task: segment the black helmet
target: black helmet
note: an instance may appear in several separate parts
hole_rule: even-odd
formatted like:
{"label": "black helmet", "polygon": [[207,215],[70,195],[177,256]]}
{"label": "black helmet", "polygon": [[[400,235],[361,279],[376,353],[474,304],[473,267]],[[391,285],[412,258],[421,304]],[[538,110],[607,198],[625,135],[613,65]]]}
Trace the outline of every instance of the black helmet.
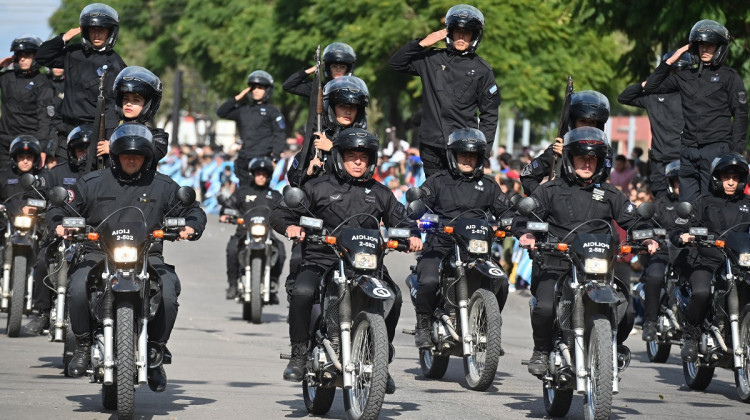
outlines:
{"label": "black helmet", "polygon": [[33,174],[38,172],[41,164],[41,153],[42,151],[40,143],[36,138],[30,135],[22,135],[15,138],[10,145],[9,152],[11,159],[12,167],[17,169],[17,164],[16,160],[18,155],[24,153],[34,155],[32,170]]}
{"label": "black helmet", "polygon": [[[688,52],[686,52],[681,55],[677,61],[673,63],[671,67],[676,70],[680,71],[690,67],[693,65],[693,56]],[[662,57],[662,61],[665,61],[674,55],[676,51],[674,50],[667,53]]]}
{"label": "black helmet", "polygon": [[273,92],[273,80],[272,76],[268,73],[262,70],[256,70],[249,74],[247,80],[247,85],[256,84],[261,85],[266,87],[266,92],[260,101],[267,103],[271,99]]}
{"label": "black helmet", "polygon": [[670,196],[674,199],[678,198],[678,194],[674,187],[674,181],[679,179],[680,161],[679,159],[669,162],[665,169],[665,174],[667,181],[667,191]]}
{"label": "black helmet", "polygon": [[339,127],[336,118],[335,109],[335,105],[340,104],[356,104],[358,107],[357,115],[351,127],[362,128],[366,128],[366,113],[365,108],[369,103],[369,92],[367,86],[360,78],[353,76],[342,76],[327,83],[324,88],[323,95],[323,103],[325,124],[329,128],[334,128]]}
{"label": "black helmet", "polygon": [[340,42],[335,42],[326,46],[323,52],[322,59],[324,63],[324,72],[325,80],[328,81],[333,80],[332,72],[330,70],[330,64],[335,63],[345,64],[347,67],[346,77],[353,75],[356,56],[355,51],[347,44]]}
{"label": "black helmet", "polygon": [[268,175],[265,186],[269,184],[271,176],[274,170],[273,162],[268,156],[264,156],[254,158],[249,162],[248,169],[249,172],[254,175],[254,172],[260,170],[267,171]]}
{"label": "black helmet", "polygon": [[724,194],[723,184],[720,176],[727,173],[736,173],[739,177],[739,181],[736,194],[740,195],[744,193],[744,189],[747,182],[749,166],[747,162],[740,154],[734,153],[729,153],[718,156],[714,159],[711,166],[711,181],[710,186],[713,193],[717,195]]}
{"label": "black helmet", "polygon": [[122,104],[125,93],[136,93],[144,97],[145,103],[141,112],[135,121],[145,123],[151,120],[155,115],[159,108],[162,97],[162,84],[159,78],[146,68],[135,66],[129,66],[122,70],[117,76],[114,83],[114,89],[116,96],[116,109],[120,118],[124,119]]}
{"label": "black helmet", "polygon": [[607,97],[597,91],[588,90],[572,93],[569,114],[569,129],[575,128],[575,121],[578,119],[593,119],[597,121],[596,127],[600,130],[604,130],[605,124],[608,120],[610,112],[610,106]]}
{"label": "black helmet", "polygon": [[[139,179],[142,174],[149,170],[154,156],[154,147],[153,136],[150,130],[144,125],[137,123],[124,123],[117,128],[110,137],[110,153],[109,151],[112,172],[120,181],[129,182]],[[120,154],[130,154],[141,155],[145,157],[144,162],[139,172],[133,175],[128,175],[121,171],[119,159]]]}
{"label": "black helmet", "polygon": [[692,55],[693,60],[696,64],[700,64],[700,54],[698,50],[698,43],[703,42],[715,44],[717,48],[709,64],[712,66],[721,65],[728,55],[729,45],[731,37],[727,29],[716,21],[705,19],[696,23],[691,30],[689,36],[689,51]]}
{"label": "black helmet", "polygon": [[17,64],[19,58],[17,53],[27,51],[35,54],[42,42],[41,39],[33,35],[26,34],[16,38],[12,41],[10,51],[14,53],[13,61],[16,63],[14,66],[17,73],[36,74],[40,70],[35,58],[32,62],[31,68],[23,72]]}
{"label": "black helmet", "polygon": [[[333,142],[333,146],[331,153],[334,169],[339,178],[348,181],[354,180],[364,182],[371,179],[376,167],[378,158],[377,154],[379,147],[379,141],[378,136],[360,128],[345,128],[336,137]],[[344,165],[343,153],[350,150],[363,151],[368,153],[368,166],[363,176],[355,179],[350,176],[345,170]]]}
{"label": "black helmet", "polygon": [[80,15],[80,22],[82,42],[85,49],[92,50],[93,46],[89,38],[88,31],[90,27],[101,27],[109,29],[109,34],[104,47],[105,52],[113,49],[117,41],[119,29],[119,17],[117,12],[111,7],[102,3],[93,3],[85,6]]}
{"label": "black helmet", "polygon": [[475,7],[464,4],[460,4],[450,8],[446,14],[445,19],[446,28],[448,32],[445,42],[449,50],[456,51],[453,41],[453,30],[458,27],[468,29],[472,31],[473,36],[468,48],[461,54],[471,53],[475,52],[482,38],[485,20],[481,11]]}
{"label": "black helmet", "polygon": [[[94,133],[93,132],[93,125],[86,124],[74,128],[69,134],[67,138],[67,153],[69,162],[73,165],[80,160],[76,159],[75,149],[88,148],[92,141]],[[85,161],[86,155],[81,159]]]}
{"label": "black helmet", "polygon": [[[465,177],[470,179],[482,175],[484,167],[484,156],[487,148],[487,144],[485,136],[480,130],[472,128],[465,128],[454,131],[450,134],[447,145],[447,150],[448,170],[455,176]],[[473,153],[477,155],[477,163],[474,171],[467,175],[460,171],[458,167],[457,158],[457,153]]]}
{"label": "black helmet", "polygon": [[[570,182],[579,182],[583,181],[590,182],[597,184],[604,182],[609,175],[612,166],[610,145],[606,135],[602,130],[592,127],[583,127],[570,130],[564,137],[562,172]],[[575,156],[597,156],[597,166],[591,178],[587,180],[582,180],[576,175],[573,160]]]}

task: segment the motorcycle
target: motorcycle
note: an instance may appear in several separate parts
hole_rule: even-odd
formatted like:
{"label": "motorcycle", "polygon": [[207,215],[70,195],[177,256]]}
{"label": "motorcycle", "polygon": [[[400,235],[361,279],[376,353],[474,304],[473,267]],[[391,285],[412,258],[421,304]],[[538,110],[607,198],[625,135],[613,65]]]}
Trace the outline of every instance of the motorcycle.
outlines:
{"label": "motorcycle", "polygon": [[[343,388],[344,404],[348,419],[374,419],[379,415],[384,399],[388,373],[389,343],[384,320],[391,308],[396,295],[391,286],[383,277],[383,256],[391,250],[406,250],[406,245],[401,241],[411,235],[408,229],[388,229],[389,240],[383,239],[378,229],[344,227],[353,218],[370,217],[376,227],[380,221],[368,214],[356,214],[349,217],[331,231],[324,229],[322,220],[317,218],[302,204],[305,194],[299,188],[289,188],[283,196],[288,208],[304,208],[313,217],[301,216],[300,225],[306,229],[305,242],[319,244],[328,244],[335,250],[339,260],[323,277],[319,291],[319,305],[314,306],[311,326],[314,337],[308,351],[302,386],[306,409],[310,414],[321,415],[327,413],[332,405],[337,387]],[[282,355],[286,360],[292,356]]]}
{"label": "motorcycle", "polygon": [[[482,211],[470,210],[460,214],[446,223],[441,223],[437,215],[429,213],[422,215],[419,222],[421,229],[430,234],[447,234],[454,242],[454,251],[441,260],[438,305],[431,317],[431,334],[433,348],[419,350],[420,367],[426,378],[439,379],[445,375],[451,355],[463,358],[465,377],[470,388],[479,391],[485,391],[494,381],[500,356],[504,354],[501,345],[501,334],[502,320],[498,299],[499,294],[507,293],[508,277],[501,267],[490,257],[491,245],[496,239],[505,237],[505,230],[500,229],[495,232],[488,220],[489,216]],[[412,301],[415,306],[418,283],[416,266],[411,266],[412,272],[406,279]],[[419,198],[419,188],[409,194],[412,202]],[[470,213],[481,213],[481,218],[471,217]],[[406,333],[415,334],[407,329]]]}
{"label": "motorcycle", "polygon": [[[147,369],[172,362],[170,355],[158,346],[147,346],[147,324],[154,317],[158,309],[161,297],[157,273],[148,265],[148,252],[152,245],[165,240],[175,241],[179,236],[178,229],[186,225],[183,217],[167,217],[179,204],[168,211],[161,229],[147,233],[146,217],[139,208],[131,206],[117,209],[96,227],[87,225],[83,217],[65,217],[62,225],[78,231],[71,236],[72,242],[81,243],[87,241],[96,245],[104,254],[104,260],[92,268],[89,274],[91,315],[96,321],[91,349],[91,369],[87,372],[91,383],[102,383],[102,400],[104,408],[116,411],[120,419],[133,418],[135,407],[135,386],[147,383]],[[181,187],[177,194],[178,201],[186,207],[196,201],[193,188]],[[66,206],[67,192],[61,187],[53,187],[50,192],[50,199],[56,206]],[[108,221],[117,215],[127,211],[142,220],[136,222]]]}
{"label": "motorcycle", "polygon": [[[548,235],[548,224],[535,215],[536,201],[526,197],[518,205],[519,213],[536,221],[521,222],[517,225],[529,231],[547,235],[547,241],[536,241],[536,247],[542,254],[559,256],[569,261],[571,266],[569,274],[562,276],[555,289],[555,318],[553,332],[553,348],[549,354],[548,370],[542,377],[545,409],[551,417],[564,417],[570,408],[574,391],[584,395],[584,418],[589,419],[610,418],[612,397],[619,392],[618,375],[626,369],[629,363],[629,351],[617,346],[617,326],[624,316],[628,303],[626,286],[614,277],[613,267],[618,253],[617,235],[608,221],[595,219],[584,222],[574,228],[564,237],[556,241]],[[609,233],[600,234],[580,233],[575,231],[592,222],[608,226]],[[641,221],[653,217],[654,208],[651,203],[645,203],[636,210]],[[537,302],[533,297],[529,303],[532,311]]]}
{"label": "motorcycle", "polygon": [[[10,200],[25,192],[21,192],[6,199],[0,207],[0,213],[6,219],[4,257],[0,305],[0,311],[8,313],[6,329],[6,334],[10,337],[18,337],[20,333],[23,314],[29,315],[32,309],[33,269],[39,247],[39,241],[42,235],[44,225],[40,220],[46,208],[46,201],[38,198],[26,198],[22,205],[33,209],[31,214],[21,214],[15,215],[9,214],[6,204]],[[25,190],[31,190],[36,179],[32,174],[26,174],[20,177],[20,182]]]}
{"label": "motorcycle", "polygon": [[[699,326],[700,336],[698,340],[698,359],[694,362],[683,362],[683,371],[686,383],[691,389],[704,390],[710,384],[716,367],[726,368],[734,370],[736,387],[740,401],[750,403],[750,234],[747,230],[750,223],[744,222],[731,227],[716,237],[710,235],[706,227],[693,227],[688,231],[696,240],[688,245],[715,249],[723,253],[724,263],[717,267],[712,279],[710,303],[703,323]],[[692,291],[686,281],[674,290],[680,312],[685,315]],[[692,213],[692,206],[688,203],[680,203],[677,208],[678,215],[683,218],[688,218]],[[731,231],[743,226],[744,232]]]}
{"label": "motorcycle", "polygon": [[258,206],[241,215],[235,209],[225,209],[225,214],[229,216],[227,223],[243,226],[245,233],[244,246],[240,251],[238,257],[243,268],[243,273],[237,281],[237,288],[238,294],[237,301],[243,305],[242,318],[255,324],[261,323],[263,305],[269,305],[271,298],[271,269],[279,257],[279,253],[271,239],[272,232],[269,222],[271,210],[268,206]]}

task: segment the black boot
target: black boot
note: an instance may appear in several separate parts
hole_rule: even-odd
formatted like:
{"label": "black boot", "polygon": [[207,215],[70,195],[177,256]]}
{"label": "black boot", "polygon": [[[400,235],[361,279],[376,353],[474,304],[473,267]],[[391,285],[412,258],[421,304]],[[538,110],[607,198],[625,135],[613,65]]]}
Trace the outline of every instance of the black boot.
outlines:
{"label": "black boot", "polygon": [[68,375],[71,377],[82,377],[86,372],[90,363],[90,358],[92,341],[90,333],[86,333],[76,337],[77,343],[77,347],[68,366]]}
{"label": "black boot", "polygon": [[24,328],[25,333],[32,335],[42,335],[45,330],[49,330],[50,324],[50,315],[49,310],[43,310],[38,313]]}
{"label": "black boot", "polygon": [[148,343],[149,351],[149,365],[147,371],[147,381],[150,389],[155,392],[162,392],[166,389],[167,383],[167,377],[163,366],[165,351],[165,345],[161,343],[150,342]]}
{"label": "black boot", "polygon": [[698,340],[700,337],[700,331],[695,327],[686,323],[683,326],[683,346],[681,350],[681,357],[683,361],[689,363],[697,361],[698,357]]}
{"label": "black boot", "polygon": [[307,342],[300,342],[296,343],[292,343],[292,355],[283,374],[283,379],[287,381],[298,382],[303,379],[306,361],[306,355],[308,346]]}
{"label": "black boot", "polygon": [[430,315],[426,314],[421,314],[417,313],[417,320],[415,332],[415,344],[417,348],[422,349],[429,349],[433,347],[433,343],[431,338],[430,329],[431,319]]}
{"label": "black boot", "polygon": [[234,299],[237,295],[237,287],[236,282],[230,282],[227,289],[226,290],[226,299],[229,300]]}
{"label": "black boot", "polygon": [[270,288],[269,306],[270,305],[278,305],[279,303],[278,294],[277,296],[278,288],[278,279],[271,279]]}
{"label": "black boot", "polygon": [[[386,390],[386,394],[390,395],[395,393],[396,389],[396,385],[389,371],[387,377]],[[395,347],[391,344],[389,344],[389,357],[388,362],[390,366],[391,361],[392,362],[395,355]]]}
{"label": "black boot", "polygon": [[646,321],[643,325],[642,339],[647,342],[655,340],[657,335],[657,330],[655,321]]}
{"label": "black boot", "polygon": [[534,348],[532,355],[529,361],[528,368],[528,372],[535,376],[540,377],[544,375],[547,371],[548,367],[548,351],[543,350]]}

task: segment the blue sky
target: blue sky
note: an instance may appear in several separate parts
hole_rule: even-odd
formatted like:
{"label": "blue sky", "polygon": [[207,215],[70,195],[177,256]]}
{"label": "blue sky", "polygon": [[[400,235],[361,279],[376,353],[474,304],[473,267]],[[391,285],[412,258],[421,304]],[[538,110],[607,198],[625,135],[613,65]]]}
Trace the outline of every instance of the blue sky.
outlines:
{"label": "blue sky", "polygon": [[61,4],[61,0],[0,0],[0,16],[2,16],[2,24],[0,24],[0,58],[10,56],[10,45],[15,37],[25,34],[33,34],[39,37],[43,40],[47,40],[54,35],[48,23],[49,18],[53,13]]}

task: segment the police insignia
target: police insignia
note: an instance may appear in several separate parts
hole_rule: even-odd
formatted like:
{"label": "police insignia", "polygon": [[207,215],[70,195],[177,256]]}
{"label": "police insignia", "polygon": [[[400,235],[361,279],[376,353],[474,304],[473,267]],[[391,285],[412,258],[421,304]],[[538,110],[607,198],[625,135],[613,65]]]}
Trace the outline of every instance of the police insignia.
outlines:
{"label": "police insignia", "polygon": [[740,206],[739,211],[745,213],[750,213],[750,209],[746,204],[742,204],[744,205]]}
{"label": "police insignia", "polygon": [[718,76],[713,76],[710,78],[710,82],[715,83],[720,81],[720,77]]}
{"label": "police insignia", "polygon": [[330,200],[334,201],[339,200],[341,199],[342,195],[340,194],[334,194],[336,195],[329,196]]}
{"label": "police insignia", "polygon": [[276,121],[280,129],[285,129],[286,126],[285,123],[283,116],[279,115],[276,119]]}
{"label": "police insignia", "polygon": [[625,212],[628,213],[632,214],[635,210],[635,206],[631,201],[626,207]]}
{"label": "police insignia", "polygon": [[532,169],[530,164],[527,164],[523,169],[521,173],[521,176],[527,176],[531,174],[532,173]]}
{"label": "police insignia", "polygon": [[245,200],[247,202],[254,202],[257,197],[257,195],[246,195]]}
{"label": "police insignia", "polygon": [[47,115],[51,118],[55,116],[55,107],[51,105],[46,107]]}
{"label": "police insignia", "polygon": [[675,224],[683,225],[688,223],[689,220],[687,219],[682,218],[678,218],[675,220]]}
{"label": "police insignia", "polygon": [[497,85],[493,85],[489,90],[490,95],[495,95],[493,94],[497,93],[498,89]]}
{"label": "police insignia", "polygon": [[604,197],[605,191],[601,189],[595,187],[592,193],[592,199],[596,201],[604,201]]}
{"label": "police insignia", "polygon": [[532,160],[531,164],[534,169],[538,168],[539,164],[540,163],[536,160]]}
{"label": "police insignia", "polygon": [[73,202],[75,198],[75,194],[72,190],[68,189],[67,191],[68,197],[67,203],[69,204]]}
{"label": "police insignia", "polygon": [[746,104],[747,102],[747,95],[745,91],[742,91],[738,93],[738,102],[742,104]]}

